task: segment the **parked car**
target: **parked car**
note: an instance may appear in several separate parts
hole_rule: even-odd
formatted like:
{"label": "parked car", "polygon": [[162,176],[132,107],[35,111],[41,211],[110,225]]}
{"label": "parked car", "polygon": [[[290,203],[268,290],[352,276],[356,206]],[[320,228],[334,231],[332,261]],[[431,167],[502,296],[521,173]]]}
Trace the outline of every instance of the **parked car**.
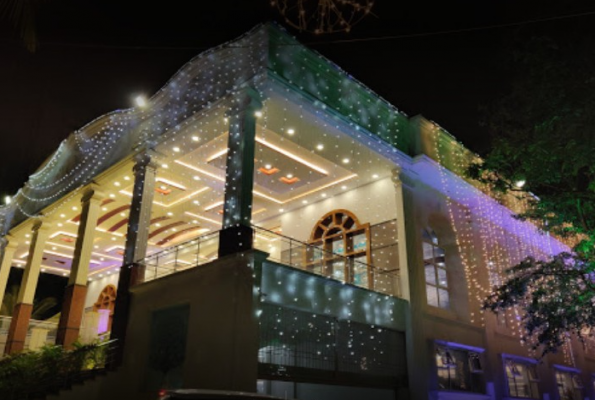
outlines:
{"label": "parked car", "polygon": [[161,395],[160,400],[184,400],[188,399],[193,400],[287,400],[276,397],[255,393],[230,391],[207,390],[193,389],[178,389],[174,390],[166,391]]}

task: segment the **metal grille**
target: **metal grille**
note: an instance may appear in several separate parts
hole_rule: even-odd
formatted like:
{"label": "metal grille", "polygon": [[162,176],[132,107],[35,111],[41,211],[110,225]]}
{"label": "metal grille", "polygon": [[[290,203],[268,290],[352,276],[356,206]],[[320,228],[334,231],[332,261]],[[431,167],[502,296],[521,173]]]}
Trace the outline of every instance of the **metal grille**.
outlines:
{"label": "metal grille", "polygon": [[403,333],[387,329],[293,309],[269,303],[261,303],[259,363],[268,365],[268,372],[274,375],[284,376],[292,378],[305,378],[312,375],[314,370],[331,377],[338,377],[342,375],[361,375],[392,378],[396,379],[405,375],[405,345]]}

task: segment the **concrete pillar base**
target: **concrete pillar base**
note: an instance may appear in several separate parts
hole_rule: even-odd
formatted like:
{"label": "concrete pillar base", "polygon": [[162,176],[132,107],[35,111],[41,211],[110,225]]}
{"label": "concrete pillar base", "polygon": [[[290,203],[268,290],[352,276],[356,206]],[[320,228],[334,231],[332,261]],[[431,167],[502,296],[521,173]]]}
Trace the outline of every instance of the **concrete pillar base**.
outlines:
{"label": "concrete pillar base", "polygon": [[87,287],[83,285],[74,284],[68,286],[65,291],[62,311],[56,338],[56,344],[60,344],[67,349],[71,349],[73,344],[78,340],[81,323],[83,315],[86,295],[87,291]]}
{"label": "concrete pillar base", "polygon": [[25,342],[33,308],[32,304],[19,303],[15,306],[9,330],[5,350],[5,354],[14,354],[23,351],[25,346]]}

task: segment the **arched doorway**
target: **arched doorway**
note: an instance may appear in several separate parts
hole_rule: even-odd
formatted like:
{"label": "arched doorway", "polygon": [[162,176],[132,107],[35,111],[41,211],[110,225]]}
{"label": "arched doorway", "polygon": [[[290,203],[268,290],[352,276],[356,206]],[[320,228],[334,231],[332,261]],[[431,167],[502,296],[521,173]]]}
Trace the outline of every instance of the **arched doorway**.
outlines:
{"label": "arched doorway", "polygon": [[310,271],[360,286],[372,289],[374,280],[371,264],[371,252],[370,227],[369,223],[362,224],[352,212],[342,209],[338,209],[325,214],[316,224],[312,231],[309,243],[314,246],[307,250],[305,264]]}
{"label": "arched doorway", "polygon": [[[99,295],[97,300],[93,307],[93,311],[98,312],[101,310],[109,310],[109,318],[106,332],[111,330],[117,290],[115,286],[110,284],[105,287]],[[104,333],[103,331],[98,333]]]}

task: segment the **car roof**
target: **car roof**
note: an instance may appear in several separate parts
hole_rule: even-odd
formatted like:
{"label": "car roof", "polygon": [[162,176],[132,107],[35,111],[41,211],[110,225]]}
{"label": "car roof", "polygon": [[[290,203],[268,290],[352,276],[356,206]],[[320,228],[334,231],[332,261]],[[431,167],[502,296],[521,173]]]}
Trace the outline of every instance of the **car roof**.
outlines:
{"label": "car roof", "polygon": [[179,398],[180,399],[239,399],[266,400],[286,400],[280,398],[257,393],[246,392],[211,390],[199,389],[178,389],[166,392],[169,396],[173,396],[173,399]]}

